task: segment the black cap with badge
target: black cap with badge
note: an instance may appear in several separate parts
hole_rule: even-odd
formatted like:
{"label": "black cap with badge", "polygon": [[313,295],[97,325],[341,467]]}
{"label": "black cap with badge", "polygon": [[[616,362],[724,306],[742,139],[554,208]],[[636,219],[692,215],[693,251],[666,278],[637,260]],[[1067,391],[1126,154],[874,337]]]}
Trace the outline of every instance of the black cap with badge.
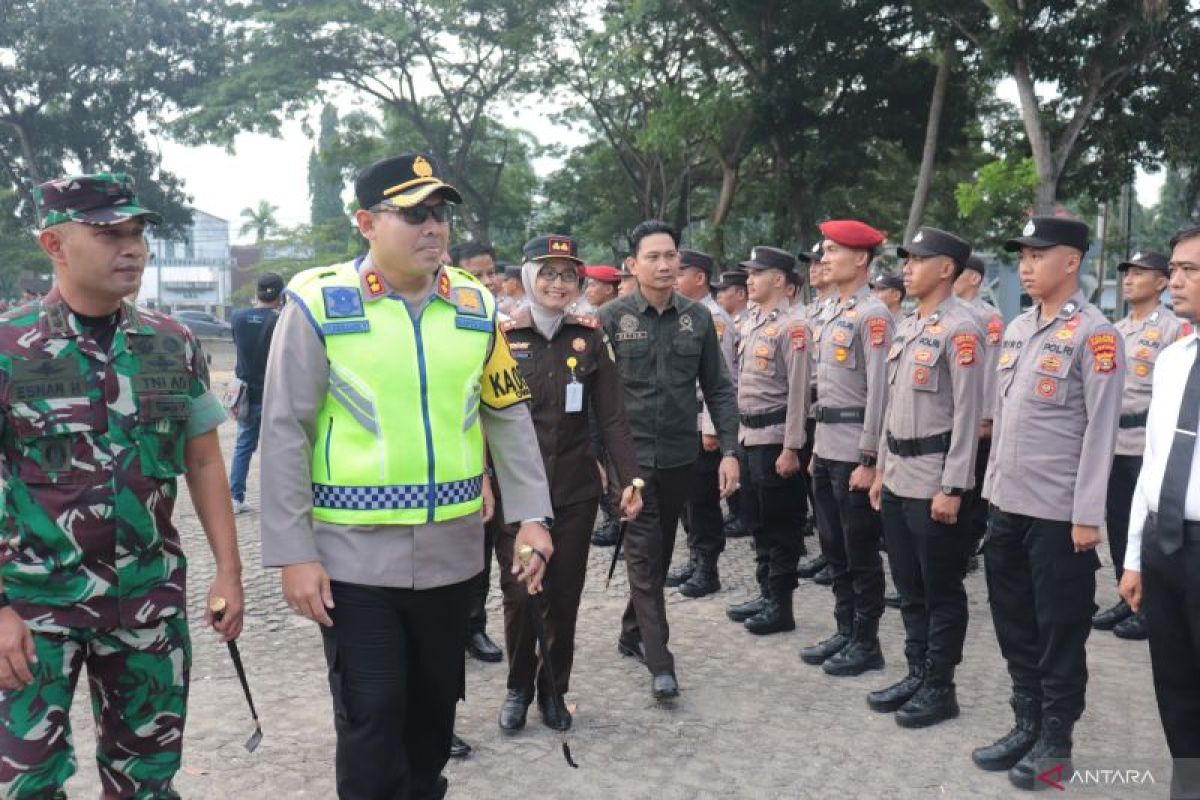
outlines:
{"label": "black cap with badge", "polygon": [[960,269],[965,268],[971,253],[971,246],[957,235],[937,228],[922,226],[917,231],[911,241],[897,248],[897,255],[901,258],[943,256],[950,257]]}
{"label": "black cap with badge", "polygon": [[1123,272],[1133,267],[1156,271],[1168,276],[1170,272],[1169,265],[1169,258],[1162,254],[1151,251],[1137,251],[1129,260],[1121,262],[1117,268],[1119,272]]}
{"label": "black cap with badge", "polygon": [[360,208],[369,209],[385,204],[400,208],[409,208],[420,204],[430,195],[437,192],[450,202],[461,204],[462,198],[458,191],[437,176],[444,174],[434,156],[418,153],[408,153],[379,161],[359,171],[355,181],[355,194]]}
{"label": "black cap with badge", "polygon": [[1019,237],[1011,239],[1005,243],[1004,250],[1011,252],[1017,251],[1024,247],[1039,249],[1045,249],[1057,246],[1069,246],[1086,255],[1090,245],[1090,230],[1086,224],[1077,220],[1053,216],[1034,216],[1026,223]]}
{"label": "black cap with badge", "polygon": [[787,251],[777,248],[766,246],[756,246],[752,248],[749,260],[741,262],[739,266],[744,269],[753,271],[771,269],[776,269],[785,273],[794,272],[796,264],[796,258]]}
{"label": "black cap with badge", "polygon": [[554,258],[564,258],[583,266],[584,261],[577,256],[577,244],[571,237],[559,235],[543,235],[535,238],[527,242],[522,249],[523,258],[527,261],[539,261]]}
{"label": "black cap with badge", "polygon": [[972,254],[967,260],[964,266],[965,269],[975,271],[982,275],[986,275],[986,267],[983,261],[979,256]]}
{"label": "black cap with badge", "polygon": [[870,288],[877,290],[880,289],[891,289],[898,290],[902,300],[907,295],[902,276],[895,273],[882,273],[871,282]]}

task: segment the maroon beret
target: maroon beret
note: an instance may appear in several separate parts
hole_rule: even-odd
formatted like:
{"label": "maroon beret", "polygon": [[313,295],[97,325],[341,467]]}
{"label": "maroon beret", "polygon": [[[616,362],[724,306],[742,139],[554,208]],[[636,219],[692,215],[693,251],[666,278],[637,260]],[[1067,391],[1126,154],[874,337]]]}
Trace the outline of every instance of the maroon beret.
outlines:
{"label": "maroon beret", "polygon": [[881,245],[886,237],[884,233],[858,220],[829,220],[819,225],[819,229],[825,238],[845,247],[860,249],[870,249]]}

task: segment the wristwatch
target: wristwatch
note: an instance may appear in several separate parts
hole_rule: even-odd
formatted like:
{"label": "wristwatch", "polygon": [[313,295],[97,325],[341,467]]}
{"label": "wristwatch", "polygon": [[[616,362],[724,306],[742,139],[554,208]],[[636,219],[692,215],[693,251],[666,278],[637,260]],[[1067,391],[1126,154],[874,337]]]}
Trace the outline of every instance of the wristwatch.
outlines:
{"label": "wristwatch", "polygon": [[965,493],[965,489],[957,487],[943,486],[941,488],[942,493],[948,496],[955,497],[960,497]]}
{"label": "wristwatch", "polygon": [[860,465],[874,468],[877,464],[877,457],[875,454],[861,453],[859,461]]}
{"label": "wristwatch", "polygon": [[550,530],[553,523],[553,518],[549,517],[539,517],[522,520],[521,524],[524,525],[534,523],[539,524],[548,530]]}
{"label": "wristwatch", "polygon": [[727,451],[722,451],[722,457],[730,457],[737,458],[737,450],[729,450]]}

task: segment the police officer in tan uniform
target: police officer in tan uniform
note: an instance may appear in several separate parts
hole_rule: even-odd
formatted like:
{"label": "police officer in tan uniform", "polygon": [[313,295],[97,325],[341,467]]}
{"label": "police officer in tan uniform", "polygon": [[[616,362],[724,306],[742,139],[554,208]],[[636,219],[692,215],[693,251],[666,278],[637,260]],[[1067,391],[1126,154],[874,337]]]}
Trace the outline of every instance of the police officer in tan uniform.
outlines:
{"label": "police officer in tan uniform", "polygon": [[981,289],[986,270],[984,262],[973,253],[967,260],[966,266],[954,283],[954,294],[971,307],[985,333],[984,346],[980,356],[984,375],[982,408],[975,468],[975,488],[964,497],[962,514],[967,517],[967,529],[974,544],[968,558],[968,572],[978,569],[978,559],[974,554],[986,531],[988,504],[980,494],[990,453],[998,361],[1004,329],[1003,317],[998,309],[982,298]]}
{"label": "police officer in tan uniform", "polygon": [[869,707],[880,712],[896,711],[896,722],[903,727],[924,727],[959,715],[953,675],[961,658],[968,620],[967,597],[963,585],[965,556],[971,544],[961,506],[963,496],[974,485],[974,461],[983,390],[982,333],[972,309],[953,295],[952,284],[968,258],[971,246],[952,233],[924,226],[897,253],[904,259],[903,280],[919,306],[899,325],[888,359],[889,396],[883,436],[879,447],[881,467],[872,490],[872,505],[880,511],[893,579],[901,597],[900,609],[906,631],[905,654],[910,671],[900,682],[868,695]]}
{"label": "police officer in tan uniform", "polygon": [[1036,304],[1008,325],[999,362],[998,401],[995,411],[993,445],[983,493],[992,504],[984,551],[989,597],[996,634],[1012,680],[1016,727],[994,744],[973,751],[975,764],[985,770],[1008,770],[1012,784],[1032,790],[1047,764],[1064,764],[1069,774],[1073,725],[1084,709],[1087,678],[1085,646],[1094,612],[1095,577],[1109,472],[1116,440],[1126,360],[1118,332],[1078,288],[1080,265],[1090,243],[1087,225],[1072,219],[1038,216],[1026,223],[1021,236],[1005,243],[1006,250],[1020,252],[1019,278]]}
{"label": "police officer in tan uniform", "polygon": [[884,578],[879,550],[880,532],[879,515],[870,507],[868,493],[875,480],[878,444],[882,429],[887,393],[887,354],[893,331],[893,317],[868,287],[870,261],[885,235],[858,220],[826,221],[819,227],[824,237],[822,263],[829,271],[829,279],[837,288],[837,300],[812,338],[817,362],[818,386],[813,471],[814,496],[822,549],[831,566],[837,630],[833,636],[800,652],[805,663],[822,665],[827,674],[842,676],[883,668],[884,661],[878,640],[878,622],[883,610]]}
{"label": "police officer in tan uniform", "polygon": [[748,467],[743,489],[757,511],[753,532],[756,556],[756,575],[761,597],[728,609],[729,618],[743,622],[748,632],[763,635],[795,629],[792,600],[798,581],[796,570],[802,548],[801,530],[795,522],[803,513],[806,493],[799,454],[806,442],[809,361],[807,353],[808,334],[800,306],[790,307],[786,293],[788,274],[795,271],[796,260],[788,251],[759,245],[741,266],[749,272],[748,291],[754,306],[743,325],[739,364],[738,399],[740,418],[740,439]]}
{"label": "police officer in tan uniform", "polygon": [[[1160,301],[1169,280],[1169,258],[1156,252],[1142,251],[1118,266],[1125,298],[1130,305],[1130,313],[1115,325],[1123,340],[1127,367],[1121,405],[1117,444],[1108,486],[1106,521],[1110,552],[1118,584],[1123,572],[1133,492],[1142,466],[1147,416],[1150,404],[1154,365],[1160,352],[1191,329]],[[1111,630],[1120,638],[1143,640],[1147,637],[1143,613],[1134,614],[1125,601],[1121,601],[1092,618],[1093,629]]]}
{"label": "police officer in tan uniform", "polygon": [[[833,302],[836,289],[828,279],[828,271],[822,263],[821,243],[816,243],[808,255],[808,282],[814,296],[804,309],[804,317],[811,333],[818,330],[824,322],[824,314]],[[809,465],[811,461],[816,422],[815,411],[817,396],[815,349],[810,346],[809,350],[812,361],[810,372],[809,416],[806,428],[808,445],[801,453],[803,471],[810,474]],[[822,551],[815,556],[799,565],[798,574],[801,578],[808,578],[821,585],[832,585],[831,570]],[[812,482],[808,480],[808,497],[815,514],[812,519],[806,521],[805,537],[816,532],[815,501],[812,489]]]}

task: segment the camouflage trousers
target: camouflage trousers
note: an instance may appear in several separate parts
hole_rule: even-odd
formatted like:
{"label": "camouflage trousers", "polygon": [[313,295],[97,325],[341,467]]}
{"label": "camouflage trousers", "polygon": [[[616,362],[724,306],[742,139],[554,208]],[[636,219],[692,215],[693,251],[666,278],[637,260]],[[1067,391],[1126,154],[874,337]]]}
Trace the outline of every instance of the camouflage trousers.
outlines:
{"label": "camouflage trousers", "polygon": [[68,713],[82,666],[86,663],[97,736],[97,760],[104,798],[179,798],[171,783],[180,765],[191,653],[186,617],[180,613],[147,628],[102,630],[75,628],[53,633],[34,630],[37,662],[31,666],[35,681],[22,689],[0,693],[0,798],[65,799],[64,784],[77,768]]}

